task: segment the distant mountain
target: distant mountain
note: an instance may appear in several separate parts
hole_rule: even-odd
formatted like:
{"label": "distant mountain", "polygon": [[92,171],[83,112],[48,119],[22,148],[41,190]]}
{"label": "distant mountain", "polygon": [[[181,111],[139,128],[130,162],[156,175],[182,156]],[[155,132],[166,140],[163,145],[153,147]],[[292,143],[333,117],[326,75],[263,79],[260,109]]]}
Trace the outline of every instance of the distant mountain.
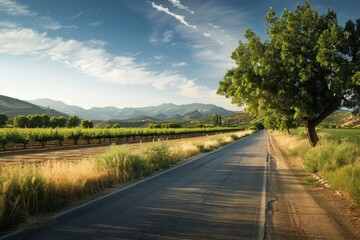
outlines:
{"label": "distant mountain", "polygon": [[87,110],[81,107],[68,105],[60,101],[57,101],[47,98],[31,100],[29,102],[40,106],[52,108],[70,115],[76,115],[82,119],[99,120],[104,120],[117,119],[119,120],[143,118],[145,116],[152,119],[165,120],[172,120],[185,118],[188,119],[196,119],[213,114],[220,114],[224,116],[234,113],[233,111],[230,111],[212,104],[203,104],[197,103],[181,105],[176,105],[171,103],[167,103],[155,106],[136,108],[131,108],[129,107],[121,109],[114,107],[94,107]]}
{"label": "distant mountain", "polygon": [[31,103],[17,99],[1,95],[0,96],[0,113],[6,114],[9,118],[13,118],[15,116],[20,115],[41,114],[46,114],[50,116],[67,116],[67,115],[61,112],[53,110],[54,109],[41,107]]}
{"label": "distant mountain", "polygon": [[186,121],[192,120],[199,119],[203,117],[204,115],[200,112],[198,110],[194,110],[196,111],[193,111],[184,115],[183,118],[183,120],[188,120]]}

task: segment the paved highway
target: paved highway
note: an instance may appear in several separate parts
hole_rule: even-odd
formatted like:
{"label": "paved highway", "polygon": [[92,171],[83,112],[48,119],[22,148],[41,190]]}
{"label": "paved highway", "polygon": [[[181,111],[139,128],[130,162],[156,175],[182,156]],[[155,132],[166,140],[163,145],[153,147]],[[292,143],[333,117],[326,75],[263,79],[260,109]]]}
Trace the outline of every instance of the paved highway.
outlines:
{"label": "paved highway", "polygon": [[198,158],[185,164],[162,173],[157,176],[141,182],[91,204],[78,211],[73,211],[69,214],[60,215],[57,222],[33,231],[17,235],[17,239],[160,239],[258,239],[263,238],[266,173],[267,138],[265,130],[240,140],[219,150]]}

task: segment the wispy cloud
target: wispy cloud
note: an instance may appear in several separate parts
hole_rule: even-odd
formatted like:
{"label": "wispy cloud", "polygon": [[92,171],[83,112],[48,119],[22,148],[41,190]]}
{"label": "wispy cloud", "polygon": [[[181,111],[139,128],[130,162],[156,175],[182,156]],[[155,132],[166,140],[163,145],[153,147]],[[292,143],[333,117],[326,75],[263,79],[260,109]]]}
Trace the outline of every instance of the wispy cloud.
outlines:
{"label": "wispy cloud", "polygon": [[162,37],[161,41],[165,43],[168,43],[172,41],[173,35],[174,33],[171,31],[167,31],[163,33],[162,36]]}
{"label": "wispy cloud", "polygon": [[18,3],[14,0],[0,0],[0,11],[5,13],[9,15],[16,16],[33,16],[37,15],[37,13],[30,11],[28,5],[26,5]]}
{"label": "wispy cloud", "polygon": [[[65,64],[86,74],[97,78],[103,81],[131,85],[148,85],[160,89],[170,88],[180,92],[184,89],[182,85],[190,85],[194,88],[194,80],[190,80],[179,74],[168,71],[158,72],[151,71],[143,64],[137,63],[135,57],[126,55],[121,55],[115,56],[106,51],[104,47],[105,42],[95,40],[83,42],[75,40],[65,40],[61,38],[51,38],[45,33],[40,33],[31,29],[23,28],[16,29],[0,29],[0,54],[24,55],[33,56],[39,59],[47,59]],[[163,58],[159,56],[155,58]],[[184,63],[179,64],[184,66]]]}
{"label": "wispy cloud", "polygon": [[56,30],[66,28],[77,28],[77,26],[75,25],[70,25],[66,26],[62,25],[57,21],[50,17],[46,16],[39,16],[41,17],[37,17],[35,21],[37,25],[41,26],[42,27],[45,29],[50,30]]}
{"label": "wispy cloud", "polygon": [[174,34],[174,32],[172,31],[166,31],[161,34],[157,33],[159,32],[154,32],[151,36],[149,40],[149,44],[150,43],[154,45],[158,45],[162,43],[170,43],[172,41]]}
{"label": "wispy cloud", "polygon": [[[176,26],[175,30],[182,38],[188,41],[187,46],[191,49],[195,63],[200,64],[198,74],[202,73],[204,77],[198,80],[207,79],[209,81],[217,81],[222,78],[226,70],[234,66],[234,62],[230,57],[232,53],[238,44],[238,39],[242,38],[245,27],[249,18],[248,14],[245,12],[241,12],[237,9],[233,9],[224,4],[219,1],[210,1],[205,4],[196,4],[196,12],[202,14],[194,14],[191,19],[196,26],[198,31],[195,32],[191,29],[180,26]],[[215,23],[213,19],[218,19]],[[236,36],[236,38],[231,36]]]}
{"label": "wispy cloud", "polygon": [[73,16],[69,17],[69,19],[75,19],[81,16],[83,13],[81,10],[80,12]]}
{"label": "wispy cloud", "polygon": [[165,57],[162,55],[154,55],[154,59],[159,61],[160,60],[161,60]]}
{"label": "wispy cloud", "polygon": [[185,19],[185,16],[179,15],[172,12],[167,8],[163,7],[162,5],[158,5],[153,2],[152,3],[152,7],[156,9],[158,11],[163,12],[173,17],[179,21],[182,24],[193,29],[196,29],[197,27],[197,26],[189,24]]}
{"label": "wispy cloud", "polygon": [[219,29],[221,27],[212,23],[208,23],[208,25],[216,29]]}
{"label": "wispy cloud", "polygon": [[1,21],[0,23],[0,27],[10,28],[14,28],[18,27],[18,24],[13,22],[7,21]]}
{"label": "wispy cloud", "polygon": [[173,6],[174,6],[180,9],[185,10],[192,14],[194,14],[194,11],[191,10],[186,6],[181,3],[180,0],[167,0],[173,4]]}
{"label": "wispy cloud", "polygon": [[175,62],[177,63],[173,63],[172,66],[176,68],[185,66],[189,65],[185,62]]}
{"label": "wispy cloud", "polygon": [[92,22],[88,24],[89,26],[94,27],[98,27],[102,25],[102,22],[100,21],[94,21],[96,22]]}

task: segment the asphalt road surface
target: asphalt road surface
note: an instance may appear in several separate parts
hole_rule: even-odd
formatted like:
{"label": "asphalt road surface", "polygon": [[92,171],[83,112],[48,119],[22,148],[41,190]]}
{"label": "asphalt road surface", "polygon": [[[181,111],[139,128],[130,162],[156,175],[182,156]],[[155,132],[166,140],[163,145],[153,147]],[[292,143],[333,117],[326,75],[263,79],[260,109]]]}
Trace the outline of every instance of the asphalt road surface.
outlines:
{"label": "asphalt road surface", "polygon": [[265,204],[266,164],[268,139],[264,130],[238,141],[221,149],[169,170],[149,179],[136,184],[91,204],[78,211],[73,211],[69,214],[60,215],[60,220],[45,227],[18,235],[18,239],[129,239],[263,239]]}

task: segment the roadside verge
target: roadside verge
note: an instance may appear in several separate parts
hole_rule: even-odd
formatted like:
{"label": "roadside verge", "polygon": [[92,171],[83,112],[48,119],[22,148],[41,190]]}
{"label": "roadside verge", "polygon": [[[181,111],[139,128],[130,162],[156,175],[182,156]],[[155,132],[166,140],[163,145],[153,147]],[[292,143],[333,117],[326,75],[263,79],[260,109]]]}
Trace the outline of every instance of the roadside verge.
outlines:
{"label": "roadside verge", "polygon": [[329,189],[317,188],[308,184],[304,179],[309,174],[305,172],[299,159],[289,158],[285,150],[277,140],[269,133],[269,164],[270,168],[268,176],[267,208],[266,211],[267,219],[265,239],[360,239],[359,230],[348,218],[348,215],[336,206],[337,204],[336,197]]}

